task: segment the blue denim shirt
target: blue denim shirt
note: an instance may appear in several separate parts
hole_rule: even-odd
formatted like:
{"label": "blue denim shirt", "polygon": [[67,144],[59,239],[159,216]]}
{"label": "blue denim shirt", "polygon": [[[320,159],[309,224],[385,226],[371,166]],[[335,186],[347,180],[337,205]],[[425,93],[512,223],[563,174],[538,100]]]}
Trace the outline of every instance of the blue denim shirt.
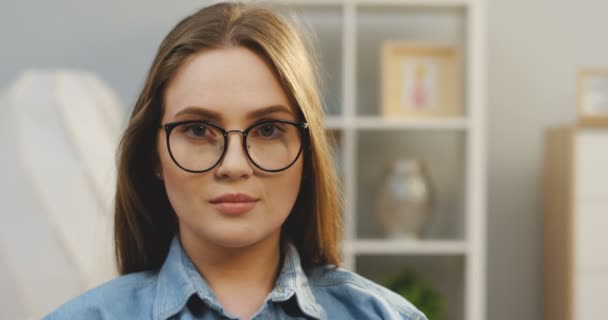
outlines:
{"label": "blue denim shirt", "polygon": [[[66,303],[52,313],[46,316],[43,320],[74,319],[85,319],[89,320],[102,319],[151,319],[155,320],[176,319],[239,319],[222,308],[203,277],[199,273],[183,249],[177,235],[173,240],[167,257],[160,270],[134,273],[119,277],[87,292]],[[295,246],[288,244],[283,265],[275,286],[252,319],[392,319],[427,320],[425,316],[410,303],[400,296],[352,272],[329,265],[314,268],[307,274],[302,269],[298,252]]]}

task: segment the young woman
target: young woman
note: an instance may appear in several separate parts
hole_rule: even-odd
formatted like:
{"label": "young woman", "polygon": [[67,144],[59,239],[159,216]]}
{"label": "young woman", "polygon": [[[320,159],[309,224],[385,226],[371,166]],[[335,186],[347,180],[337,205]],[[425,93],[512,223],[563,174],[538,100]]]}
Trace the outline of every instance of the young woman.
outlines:
{"label": "young woman", "polygon": [[323,112],[314,68],[301,37],[290,24],[269,9],[256,5],[236,3],[220,3],[201,10],[179,22],[161,44],[120,145],[115,214],[115,243],[118,268],[122,276],[69,301],[45,319],[401,319],[420,320],[426,317],[403,298],[372,282],[339,267],[338,243],[341,238],[341,206],[337,180],[330,157],[330,149],[323,126]]}

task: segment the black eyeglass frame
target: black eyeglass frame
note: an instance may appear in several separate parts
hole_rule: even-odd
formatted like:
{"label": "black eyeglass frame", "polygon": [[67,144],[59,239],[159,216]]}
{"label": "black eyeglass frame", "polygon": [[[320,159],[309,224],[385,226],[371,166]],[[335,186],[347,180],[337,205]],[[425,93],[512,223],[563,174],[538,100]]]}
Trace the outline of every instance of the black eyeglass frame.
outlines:
{"label": "black eyeglass frame", "polygon": [[[242,136],[242,146],[249,160],[258,168],[267,172],[278,172],[286,170],[296,162],[304,149],[306,133],[308,128],[308,123],[288,120],[266,120],[255,123],[243,130],[233,129],[235,130],[227,130],[212,122],[203,120],[186,120],[175,122],[167,123],[159,126],[159,129],[164,129],[166,134],[166,143],[169,154],[174,163],[181,169],[187,172],[194,173],[203,173],[211,170],[217,166],[223,159],[228,148],[228,135],[233,132],[239,132]],[[249,131],[255,127],[265,124],[278,122],[295,126],[300,132],[300,147],[296,156],[292,162],[285,167],[280,169],[270,170],[263,168],[253,160],[247,149],[247,144],[246,144]],[[184,167],[178,163],[173,154],[170,144],[170,135],[174,128],[187,124],[200,124],[212,126],[217,129],[222,133],[224,140],[224,147],[222,153],[217,162],[205,170],[191,170]]]}

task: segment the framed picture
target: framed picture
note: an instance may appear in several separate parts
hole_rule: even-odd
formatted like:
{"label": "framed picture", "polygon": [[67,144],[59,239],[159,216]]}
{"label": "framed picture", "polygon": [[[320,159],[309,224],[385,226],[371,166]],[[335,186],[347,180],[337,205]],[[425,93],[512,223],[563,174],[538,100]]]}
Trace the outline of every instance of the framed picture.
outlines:
{"label": "framed picture", "polygon": [[382,52],[381,103],[383,116],[398,118],[421,118],[450,117],[462,115],[462,100],[460,66],[459,54],[454,46],[428,45],[389,41],[382,44]]}
{"label": "framed picture", "polygon": [[584,126],[608,126],[608,68],[602,69],[585,69],[580,71],[578,79],[578,124]]}

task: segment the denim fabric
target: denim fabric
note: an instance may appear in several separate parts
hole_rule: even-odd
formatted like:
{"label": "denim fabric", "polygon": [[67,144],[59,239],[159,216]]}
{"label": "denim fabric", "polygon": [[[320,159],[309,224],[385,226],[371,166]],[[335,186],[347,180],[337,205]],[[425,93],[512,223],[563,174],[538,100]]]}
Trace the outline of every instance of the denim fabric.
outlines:
{"label": "denim fabric", "polygon": [[[46,316],[43,320],[76,319],[151,319],[155,320],[174,319],[238,319],[223,308],[184,251],[177,236],[173,240],[167,257],[160,270],[134,273],[122,276],[89,291],[66,303],[52,313]],[[329,265],[315,268],[306,273],[302,269],[299,255],[295,246],[288,244],[281,272],[272,291],[252,319],[393,319],[426,320],[427,318],[410,303],[400,296],[352,272]]]}

